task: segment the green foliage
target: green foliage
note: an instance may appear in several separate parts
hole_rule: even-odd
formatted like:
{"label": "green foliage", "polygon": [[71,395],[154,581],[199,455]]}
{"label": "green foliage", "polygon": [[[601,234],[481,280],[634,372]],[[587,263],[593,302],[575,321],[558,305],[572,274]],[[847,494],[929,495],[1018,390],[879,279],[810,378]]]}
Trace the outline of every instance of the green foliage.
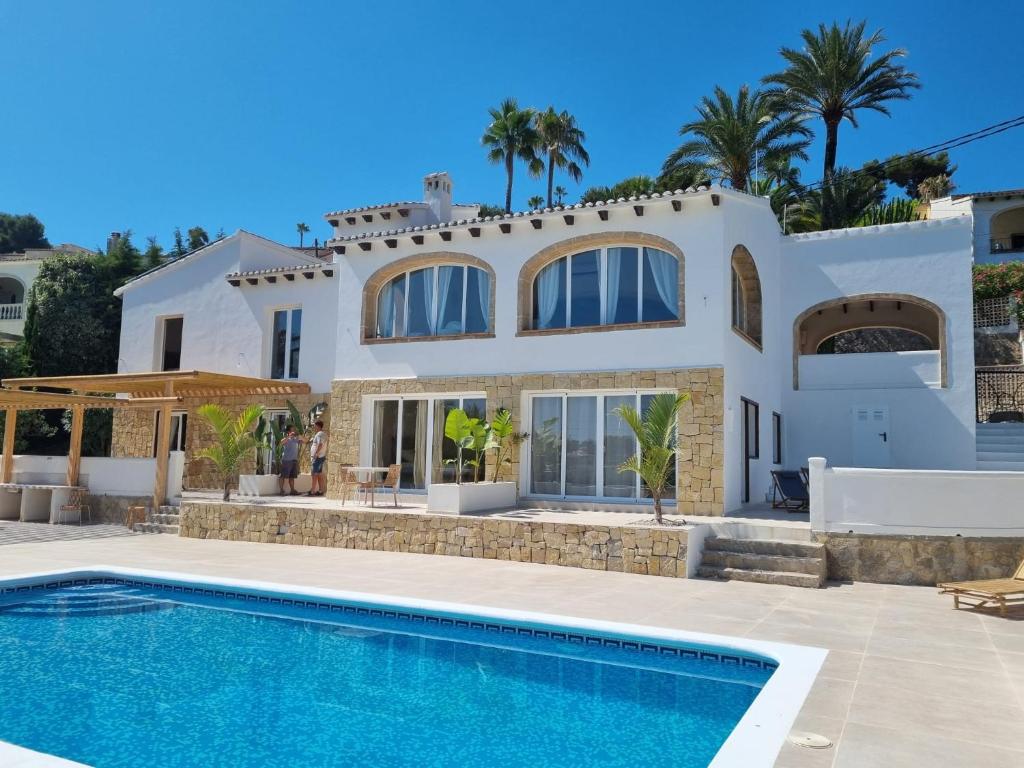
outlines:
{"label": "green foliage", "polygon": [[209,243],[210,239],[208,234],[204,228],[199,226],[194,226],[188,230],[188,251],[190,252],[203,247]]}
{"label": "green foliage", "polygon": [[16,214],[0,213],[0,253],[21,252],[28,248],[49,248],[50,244],[46,238],[44,226],[33,214],[20,215]]}
{"label": "green foliage", "polygon": [[511,455],[514,446],[519,444],[528,437],[528,433],[515,431],[511,413],[508,409],[500,409],[495,415],[494,419],[486,426],[486,439],[484,450],[494,451],[495,458],[492,482],[498,482],[501,470],[506,464],[511,465],[512,461]]}
{"label": "green foliage", "polygon": [[662,170],[663,176],[706,174],[716,181],[725,181],[735,189],[749,190],[755,165],[787,162],[795,158],[807,160],[806,149],[810,143],[811,131],[804,125],[803,118],[795,114],[779,114],[777,100],[773,102],[766,94],[743,85],[734,98],[722,88],[716,85],[713,98],[705,97],[697,108],[699,119],[685,124],[679,130],[680,136],[689,137],[666,158]]}
{"label": "green foliage", "polygon": [[155,237],[147,237],[147,247],[142,255],[143,265],[145,269],[153,269],[162,265],[167,258],[163,251],[163,249],[158,243]]}
{"label": "green foliage", "polygon": [[[113,409],[91,409],[84,410],[84,416],[81,449],[81,456],[103,457],[109,456],[112,444]],[[70,435],[72,427],[72,413],[69,409],[61,413],[61,427],[64,433]],[[35,412],[22,412],[19,419],[26,414]]]}
{"label": "green foliage", "polygon": [[256,474],[275,474],[279,471],[283,448],[281,441],[282,435],[276,421],[261,416],[253,432],[257,444],[256,469]]}
{"label": "green foliage", "polygon": [[[929,156],[913,154],[893,155],[882,161],[873,160],[864,164],[863,170],[881,181],[887,182],[901,188],[905,195],[910,198],[918,198],[922,197],[921,185],[927,180],[942,176],[949,182],[957,166],[951,165],[948,152],[942,152]],[[939,198],[945,194],[935,195]]]}
{"label": "green foliage", "polygon": [[975,264],[972,269],[973,292],[975,300],[1004,297],[1017,295],[1024,290],[1024,261],[1009,261],[998,264]]}
{"label": "green foliage", "polygon": [[554,108],[549,106],[547,110],[536,114],[535,121],[539,150],[544,154],[547,164],[547,207],[553,206],[553,195],[554,173],[556,168],[565,171],[570,178],[577,183],[581,181],[583,174],[581,165],[589,165],[590,158],[584,146],[586,138],[585,133],[578,127],[575,117],[566,111],[556,112]]}
{"label": "green foliage", "polygon": [[186,246],[183,236],[179,227],[175,227],[173,234],[173,239],[174,245],[170,253],[170,257],[173,259],[179,258],[185,255],[189,250]]}
{"label": "green foliage", "polygon": [[499,217],[505,215],[505,209],[501,206],[486,204],[480,204],[479,209],[478,216],[482,218],[487,217]]}
{"label": "green foliage", "polygon": [[805,193],[800,203],[790,214],[788,231],[793,232],[809,232],[858,226],[871,209],[882,204],[885,192],[885,184],[866,174],[853,173],[841,167],[820,189]]}
{"label": "green foliage", "polygon": [[529,210],[534,210],[539,209],[544,207],[545,200],[541,195],[535,195],[528,198],[526,205]]}
{"label": "green foliage", "polygon": [[264,413],[264,407],[260,405],[250,405],[241,414],[236,417],[223,407],[217,404],[210,403],[199,407],[196,412],[214,429],[215,443],[196,452],[197,458],[206,459],[213,463],[223,482],[223,501],[229,501],[232,478],[237,474],[243,459],[252,453],[257,446],[256,438],[253,433],[255,427]]}
{"label": "green foliage", "polygon": [[564,197],[568,195],[568,190],[563,186],[559,185],[554,187],[555,204],[561,206],[563,202]]}
{"label": "green foliage", "polygon": [[[479,418],[470,418],[462,408],[456,408],[449,412],[446,418],[444,431],[445,437],[452,441],[456,447],[456,458],[445,460],[446,464],[454,464],[456,468],[456,483],[461,483],[464,463],[464,451],[473,450],[479,439],[481,451],[486,442],[486,435],[482,433],[483,427]],[[478,461],[475,466],[480,466]]]}
{"label": "green foliage", "polygon": [[[46,418],[46,412],[38,410],[19,411],[16,421],[14,449],[16,453],[30,453],[34,447],[47,442],[56,432],[56,428],[50,425]],[[31,367],[22,342],[12,347],[0,347],[0,380],[31,375]],[[2,428],[5,423],[5,412],[0,408],[0,435],[4,434]]]}
{"label": "green foliage", "polygon": [[661,504],[669,483],[677,451],[677,435],[676,426],[679,412],[690,397],[688,393],[662,393],[653,397],[642,416],[632,406],[624,405],[617,408],[615,412],[630,428],[636,437],[640,454],[632,456],[619,466],[619,472],[632,472],[640,476],[650,492],[654,502],[656,522],[663,523],[662,508]]}
{"label": "green foliage", "polygon": [[305,234],[310,232],[310,227],[303,222],[300,222],[295,225],[300,239],[299,247],[302,248],[303,247],[304,237]]}
{"label": "green foliage", "polygon": [[855,226],[867,226],[915,221],[920,218],[917,201],[904,198],[896,198],[881,204],[871,206],[856,222]]}
{"label": "green foliage", "polygon": [[489,110],[491,121],[481,138],[481,142],[488,150],[487,157],[490,162],[503,165],[506,173],[505,212],[512,213],[512,192],[515,164],[516,160],[526,163],[528,172],[535,177],[539,177],[543,169],[543,161],[537,156],[538,144],[538,136],[534,126],[535,109],[520,109],[516,100],[508,97],[498,107]]}

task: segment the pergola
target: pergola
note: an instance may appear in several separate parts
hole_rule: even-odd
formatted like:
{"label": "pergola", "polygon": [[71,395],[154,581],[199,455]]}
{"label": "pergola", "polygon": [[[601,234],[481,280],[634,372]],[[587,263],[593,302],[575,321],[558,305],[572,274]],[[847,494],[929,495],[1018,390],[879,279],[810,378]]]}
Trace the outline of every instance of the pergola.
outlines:
{"label": "pergola", "polygon": [[84,413],[89,408],[147,409],[159,413],[156,447],[156,474],[153,497],[154,510],[164,503],[166,495],[172,409],[186,398],[308,394],[311,388],[305,383],[191,370],[141,373],[129,373],[4,379],[0,384],[0,406],[6,414],[3,444],[3,461],[0,482],[10,483],[13,469],[13,452],[17,413],[24,410],[51,409],[72,410],[72,420],[66,484],[72,486],[78,484]]}

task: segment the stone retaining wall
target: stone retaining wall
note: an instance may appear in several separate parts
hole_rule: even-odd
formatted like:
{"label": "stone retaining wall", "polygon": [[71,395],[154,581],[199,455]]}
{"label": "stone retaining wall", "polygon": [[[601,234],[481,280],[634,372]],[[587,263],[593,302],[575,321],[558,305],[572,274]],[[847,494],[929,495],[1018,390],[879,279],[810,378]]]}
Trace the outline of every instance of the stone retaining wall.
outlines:
{"label": "stone retaining wall", "polygon": [[934,586],[939,582],[999,578],[1011,575],[1024,557],[1024,538],[925,536],[896,536],[828,533],[815,535],[816,539],[826,545],[829,575],[832,580]]}
{"label": "stone retaining wall", "polygon": [[126,518],[127,509],[131,506],[143,506],[148,507],[152,505],[152,496],[142,497],[118,496],[87,494],[85,501],[90,507],[91,518],[94,523],[121,524]]}
{"label": "stone retaining wall", "polygon": [[344,510],[312,510],[283,507],[185,502],[181,508],[181,537],[304,545],[470,557],[549,564],[639,574],[685,577],[688,528],[671,529],[533,522],[495,518]]}

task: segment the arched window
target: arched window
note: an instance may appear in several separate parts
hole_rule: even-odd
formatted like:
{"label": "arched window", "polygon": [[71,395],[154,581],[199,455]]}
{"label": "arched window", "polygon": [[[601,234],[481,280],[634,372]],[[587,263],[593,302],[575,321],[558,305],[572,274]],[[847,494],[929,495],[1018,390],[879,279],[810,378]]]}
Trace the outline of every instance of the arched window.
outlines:
{"label": "arched window", "polygon": [[760,348],[762,343],[762,296],[760,282],[756,266],[749,252],[744,246],[740,245],[733,250],[731,261],[732,328]]}
{"label": "arched window", "polygon": [[673,321],[679,319],[679,262],[675,255],[656,248],[623,245],[596,248],[560,257],[549,263],[539,271],[533,281],[531,329],[550,329]]}
{"label": "arched window", "polygon": [[1024,206],[1003,210],[991,218],[990,225],[990,249],[992,253],[1020,252],[1024,250]]}
{"label": "arched window", "polygon": [[491,277],[484,269],[461,264],[435,264],[399,273],[383,285],[377,297],[376,334],[377,338],[405,338],[483,333],[491,332]]}

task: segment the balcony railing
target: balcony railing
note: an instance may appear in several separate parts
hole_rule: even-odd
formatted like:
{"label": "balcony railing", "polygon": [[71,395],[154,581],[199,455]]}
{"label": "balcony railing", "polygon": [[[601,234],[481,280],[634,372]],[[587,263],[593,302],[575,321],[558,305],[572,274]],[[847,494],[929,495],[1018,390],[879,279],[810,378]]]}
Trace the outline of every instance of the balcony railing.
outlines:
{"label": "balcony railing", "polygon": [[13,303],[9,304],[0,304],[0,320],[19,320],[23,319],[23,309],[24,305],[21,303]]}
{"label": "balcony railing", "polygon": [[1007,236],[990,238],[990,252],[994,254],[999,253],[1015,253],[1024,252],[1024,234],[1015,234]]}

